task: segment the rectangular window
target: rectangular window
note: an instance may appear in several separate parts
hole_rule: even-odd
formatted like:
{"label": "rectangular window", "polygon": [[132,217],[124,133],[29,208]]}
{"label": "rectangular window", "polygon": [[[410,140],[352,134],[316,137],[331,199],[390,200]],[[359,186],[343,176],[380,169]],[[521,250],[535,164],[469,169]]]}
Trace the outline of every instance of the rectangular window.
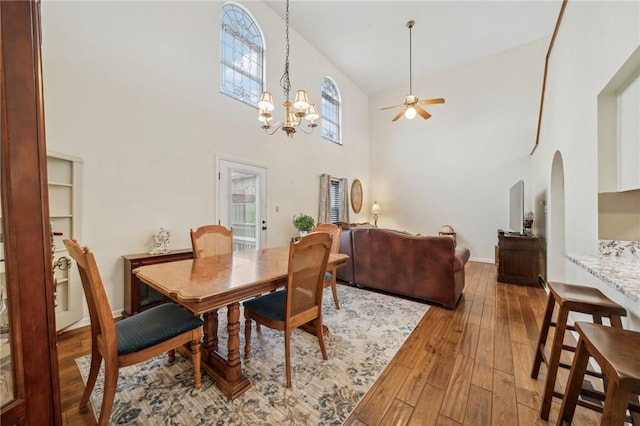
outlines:
{"label": "rectangular window", "polygon": [[331,223],[339,222],[339,195],[340,181],[332,179],[330,183],[330,219]]}

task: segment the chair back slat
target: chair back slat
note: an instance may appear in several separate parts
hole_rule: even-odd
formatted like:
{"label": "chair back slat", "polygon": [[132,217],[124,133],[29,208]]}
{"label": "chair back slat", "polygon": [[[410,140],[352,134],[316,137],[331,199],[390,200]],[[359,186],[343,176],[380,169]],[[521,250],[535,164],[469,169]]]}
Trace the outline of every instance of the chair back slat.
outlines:
{"label": "chair back slat", "polygon": [[190,231],[194,258],[213,256],[233,253],[233,234],[232,230],[220,225],[206,225]]}
{"label": "chair back slat", "polygon": [[314,308],[321,309],[322,303],[322,291],[324,287],[324,276],[331,247],[331,236],[324,232],[315,232],[303,237],[299,242],[290,242],[289,271],[288,275],[286,317],[290,318]]}

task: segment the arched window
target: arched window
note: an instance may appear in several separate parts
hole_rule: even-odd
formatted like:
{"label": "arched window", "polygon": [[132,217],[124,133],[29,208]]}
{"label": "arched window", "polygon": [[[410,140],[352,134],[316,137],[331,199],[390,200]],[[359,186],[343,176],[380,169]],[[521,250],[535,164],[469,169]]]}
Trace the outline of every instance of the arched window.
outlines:
{"label": "arched window", "polygon": [[245,9],[235,3],[227,3],[222,7],[221,22],[220,53],[221,57],[220,91],[236,99],[256,107],[259,97],[263,90],[264,43],[262,34],[257,24]]}
{"label": "arched window", "polygon": [[322,98],[321,115],[322,119],[321,123],[322,131],[322,137],[330,141],[341,144],[341,105],[340,96],[336,85],[330,78],[326,77],[323,81],[322,86]]}

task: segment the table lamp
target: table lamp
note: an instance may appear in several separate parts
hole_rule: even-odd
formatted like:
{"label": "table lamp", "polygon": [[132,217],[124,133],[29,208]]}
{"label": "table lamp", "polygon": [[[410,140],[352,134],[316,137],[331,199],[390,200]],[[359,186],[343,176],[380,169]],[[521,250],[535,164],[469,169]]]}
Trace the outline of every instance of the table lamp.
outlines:
{"label": "table lamp", "polygon": [[371,212],[374,218],[374,225],[377,226],[377,224],[378,216],[381,211],[380,205],[376,202],[378,201],[374,201],[374,203],[372,207]]}

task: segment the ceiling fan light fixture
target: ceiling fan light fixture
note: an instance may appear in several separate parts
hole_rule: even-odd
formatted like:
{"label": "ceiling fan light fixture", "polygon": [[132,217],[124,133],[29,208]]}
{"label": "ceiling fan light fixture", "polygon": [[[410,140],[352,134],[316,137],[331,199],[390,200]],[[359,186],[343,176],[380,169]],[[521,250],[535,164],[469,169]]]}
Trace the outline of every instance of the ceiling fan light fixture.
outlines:
{"label": "ceiling fan light fixture", "polygon": [[404,114],[406,119],[411,119],[415,118],[416,114],[417,114],[415,108],[413,107],[408,107]]}
{"label": "ceiling fan light fixture", "polygon": [[412,94],[412,29],[416,21],[409,20],[406,25],[409,30],[409,94],[405,96],[404,104],[385,107],[380,109],[383,110],[400,107],[402,107],[401,111],[397,113],[397,115],[393,117],[391,121],[395,122],[403,115],[408,119],[413,119],[418,114],[424,119],[429,119],[432,115],[422,108],[421,105],[428,105],[440,103],[445,103],[443,98],[428,99],[420,101],[417,97]]}

